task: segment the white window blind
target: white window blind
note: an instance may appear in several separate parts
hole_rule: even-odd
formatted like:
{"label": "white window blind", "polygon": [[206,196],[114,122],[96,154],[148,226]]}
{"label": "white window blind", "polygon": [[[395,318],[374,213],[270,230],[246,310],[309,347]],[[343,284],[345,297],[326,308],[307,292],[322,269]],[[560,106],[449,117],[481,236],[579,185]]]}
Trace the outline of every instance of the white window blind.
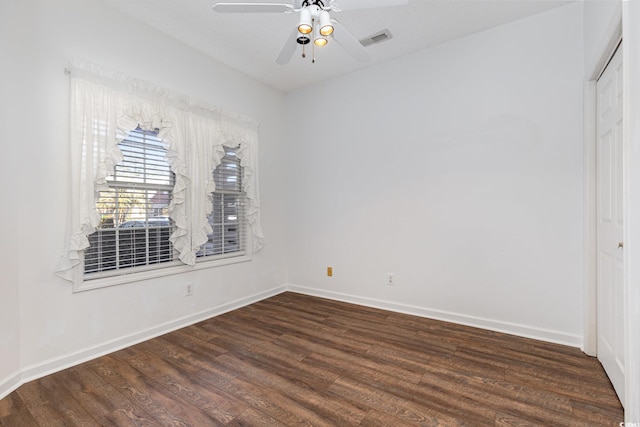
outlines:
{"label": "white window blind", "polygon": [[212,211],[207,217],[213,231],[208,236],[208,241],[201,246],[197,256],[204,260],[224,258],[245,255],[247,243],[247,228],[245,211],[246,201],[246,196],[243,190],[243,172],[240,159],[238,157],[236,148],[224,147],[225,155],[213,172],[216,190],[212,194]]}
{"label": "white window blind", "polygon": [[108,189],[100,191],[97,202],[100,224],[95,232],[88,236],[90,245],[84,252],[84,266],[85,280],[122,273],[122,270],[136,267],[135,271],[174,260],[173,246],[169,239],[174,229],[168,210],[171,201],[175,177],[166,159],[167,150],[164,142],[157,135],[157,131],[148,131],[137,128],[126,136],[119,144],[124,159],[115,165],[113,174],[107,177]]}

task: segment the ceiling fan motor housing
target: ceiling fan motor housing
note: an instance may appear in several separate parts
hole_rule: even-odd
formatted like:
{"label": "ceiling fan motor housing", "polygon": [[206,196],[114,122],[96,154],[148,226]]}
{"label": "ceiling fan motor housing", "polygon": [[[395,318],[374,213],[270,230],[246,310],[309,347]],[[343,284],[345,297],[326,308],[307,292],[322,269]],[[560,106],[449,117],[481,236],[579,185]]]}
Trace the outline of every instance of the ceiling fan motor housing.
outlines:
{"label": "ceiling fan motor housing", "polygon": [[300,6],[300,8],[306,8],[304,7],[314,6],[318,8],[320,10],[329,9],[329,6],[325,6],[325,2],[322,0],[302,0]]}

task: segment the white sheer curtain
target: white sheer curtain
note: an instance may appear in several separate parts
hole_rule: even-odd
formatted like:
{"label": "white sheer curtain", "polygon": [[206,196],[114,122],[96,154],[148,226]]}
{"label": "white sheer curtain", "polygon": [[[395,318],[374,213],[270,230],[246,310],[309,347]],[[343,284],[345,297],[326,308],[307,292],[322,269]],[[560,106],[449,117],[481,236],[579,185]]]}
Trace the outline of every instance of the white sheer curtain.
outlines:
{"label": "white sheer curtain", "polygon": [[138,127],[147,130],[158,130],[158,136],[168,143],[167,159],[176,178],[169,214],[177,228],[170,238],[183,264],[195,265],[196,253],[212,230],[207,218],[212,208],[211,194],[215,189],[212,172],[224,156],[224,146],[239,147],[238,153],[244,172],[243,186],[247,199],[246,217],[251,229],[254,252],[264,247],[264,238],[260,225],[259,195],[257,181],[257,123],[253,120],[219,110],[179,94],[92,64],[75,62],[70,67],[71,81],[70,142],[71,146],[71,190],[67,246],[58,267],[58,274],[69,280],[76,280],[81,271],[81,252],[89,246],[88,236],[94,232],[101,221],[96,208],[97,193],[107,187],[107,178],[122,157],[118,144],[127,134]]}

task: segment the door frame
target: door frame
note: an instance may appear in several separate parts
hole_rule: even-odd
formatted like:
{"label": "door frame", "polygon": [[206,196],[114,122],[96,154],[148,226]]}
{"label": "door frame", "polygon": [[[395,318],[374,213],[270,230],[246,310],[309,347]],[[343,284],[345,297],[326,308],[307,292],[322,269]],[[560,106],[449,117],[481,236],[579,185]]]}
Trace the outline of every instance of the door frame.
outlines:
{"label": "door frame", "polygon": [[597,356],[597,208],[596,204],[597,188],[596,178],[597,166],[597,132],[596,128],[597,118],[597,96],[596,83],[614,53],[622,38],[622,15],[620,10],[612,19],[598,49],[595,61],[591,66],[587,67],[583,92],[584,113],[584,149],[583,153],[584,187],[583,197],[584,203],[584,247],[583,260],[584,264],[583,331],[583,352],[591,356]]}
{"label": "door frame", "polygon": [[590,355],[597,355],[596,267],[596,111],[597,99],[595,82],[611,57],[619,41],[623,39],[623,62],[625,93],[623,119],[623,146],[624,154],[623,179],[625,203],[624,212],[625,231],[624,272],[626,305],[625,316],[625,403],[625,422],[638,423],[640,419],[640,330],[637,326],[640,322],[640,250],[634,246],[640,246],[640,200],[640,168],[630,166],[640,164],[640,83],[631,77],[640,74],[640,27],[628,24],[640,20],[640,1],[621,1],[621,10],[611,19],[591,67],[585,67],[584,100],[584,243],[584,288],[583,351]]}
{"label": "door frame", "polygon": [[624,160],[625,209],[624,213],[625,229],[624,237],[625,241],[624,261],[625,265],[625,295],[626,299],[625,316],[625,423],[640,423],[640,327],[640,255],[640,197],[640,169],[636,166],[640,164],[640,84],[637,77],[640,73],[640,28],[637,24],[640,20],[640,1],[622,1],[623,54],[623,81],[625,93],[623,104]]}

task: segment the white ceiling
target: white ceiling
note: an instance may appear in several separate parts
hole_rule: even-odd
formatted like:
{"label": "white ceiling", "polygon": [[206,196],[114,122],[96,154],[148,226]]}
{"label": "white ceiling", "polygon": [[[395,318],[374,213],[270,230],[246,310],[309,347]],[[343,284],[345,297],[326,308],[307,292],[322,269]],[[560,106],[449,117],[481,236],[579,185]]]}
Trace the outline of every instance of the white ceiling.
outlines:
{"label": "white ceiling", "polygon": [[[330,13],[336,19],[359,40],[386,28],[391,31],[393,39],[367,47],[372,57],[365,63],[357,62],[339,45],[334,42],[316,50],[316,64],[311,63],[310,54],[303,60],[300,47],[290,62],[285,65],[276,65],[275,60],[298,20],[297,14],[216,13],[211,9],[216,0],[103,0],[114,7],[248,75],[277,89],[288,91],[377,64],[445,42],[570,3],[566,0],[409,0],[408,5],[355,10]],[[271,3],[287,3],[291,0],[270,0]],[[259,3],[266,0],[247,0]],[[351,0],[340,0],[345,4]]]}

